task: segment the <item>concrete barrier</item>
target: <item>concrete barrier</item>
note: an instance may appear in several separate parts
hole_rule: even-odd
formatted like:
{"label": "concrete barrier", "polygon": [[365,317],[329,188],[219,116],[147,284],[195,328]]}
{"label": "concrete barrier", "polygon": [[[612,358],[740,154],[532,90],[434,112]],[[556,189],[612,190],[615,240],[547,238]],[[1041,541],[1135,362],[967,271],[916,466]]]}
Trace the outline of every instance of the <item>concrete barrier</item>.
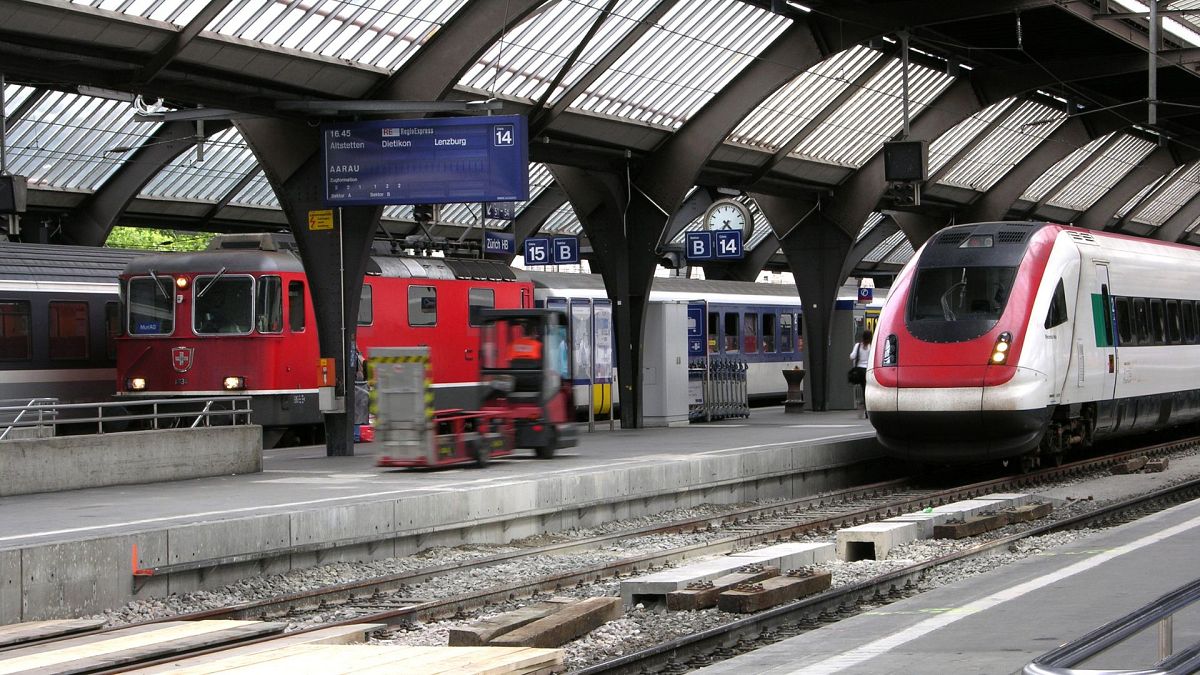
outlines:
{"label": "concrete barrier", "polygon": [[16,440],[0,442],[0,497],[43,492],[50,492],[125,484],[171,481],[202,477],[258,472],[262,470],[261,426],[245,426],[145,431]]}

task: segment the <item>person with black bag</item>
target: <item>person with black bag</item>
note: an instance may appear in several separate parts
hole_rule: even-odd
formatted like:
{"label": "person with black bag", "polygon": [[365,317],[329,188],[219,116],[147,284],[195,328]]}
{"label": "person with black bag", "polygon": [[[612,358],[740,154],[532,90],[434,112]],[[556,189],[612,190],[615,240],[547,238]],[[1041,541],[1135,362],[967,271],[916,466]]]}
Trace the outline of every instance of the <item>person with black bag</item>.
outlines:
{"label": "person with black bag", "polygon": [[854,387],[855,409],[857,409],[861,398],[863,405],[863,419],[867,417],[865,406],[865,373],[869,362],[870,346],[873,335],[871,330],[867,329],[862,332],[860,340],[856,342],[850,355],[851,367],[848,372],[848,382]]}

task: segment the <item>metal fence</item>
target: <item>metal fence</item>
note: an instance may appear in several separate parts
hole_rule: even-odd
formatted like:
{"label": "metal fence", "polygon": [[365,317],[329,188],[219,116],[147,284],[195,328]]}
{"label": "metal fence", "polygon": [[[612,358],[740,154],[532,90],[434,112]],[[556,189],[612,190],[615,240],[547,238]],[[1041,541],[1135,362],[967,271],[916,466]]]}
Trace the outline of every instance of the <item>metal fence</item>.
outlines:
{"label": "metal fence", "polygon": [[221,396],[223,397],[147,399],[105,402],[60,404],[56,399],[32,399],[21,401],[0,401],[0,440],[11,440],[17,436],[26,437],[18,430],[29,429],[37,431],[52,430],[54,433],[33,435],[58,435],[58,428],[67,425],[77,433],[102,433],[129,430],[133,427],[144,429],[193,428],[216,425],[233,426],[250,424],[251,396]]}

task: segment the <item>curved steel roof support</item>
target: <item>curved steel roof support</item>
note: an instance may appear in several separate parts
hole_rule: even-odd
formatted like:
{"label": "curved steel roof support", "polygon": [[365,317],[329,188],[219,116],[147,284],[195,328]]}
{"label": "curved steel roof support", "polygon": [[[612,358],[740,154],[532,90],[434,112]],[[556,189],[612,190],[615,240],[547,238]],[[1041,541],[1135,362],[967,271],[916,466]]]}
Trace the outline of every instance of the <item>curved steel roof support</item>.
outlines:
{"label": "curved steel roof support", "polygon": [[774,255],[780,251],[780,244],[777,236],[773,231],[756,245],[754,249],[748,251],[743,259],[739,261],[719,262],[711,262],[703,265],[706,279],[719,279],[750,282],[755,282],[759,274]]}
{"label": "curved steel roof support", "polygon": [[[323,166],[309,155],[319,142],[320,130],[303,125],[263,119],[238,120],[237,126],[257,157],[275,192],[297,242],[313,301],[320,357],[335,358],[342,371],[349,360],[356,337],[357,323],[351,319],[346,321],[344,340],[342,332],[343,317],[356,317],[362,285],[372,244],[382,211],[381,207],[352,206],[339,208],[336,226],[333,230],[310,230],[307,225],[309,211],[326,209],[323,199]],[[354,454],[352,417],[344,413],[325,414],[326,450],[329,456],[348,456]],[[345,385],[339,376],[338,393],[344,396],[345,410],[354,411],[355,387]],[[342,256],[331,253],[342,250]]]}
{"label": "curved steel roof support", "polygon": [[256,165],[247,172],[214,204],[206,212],[200,219],[198,229],[203,229],[219,216],[220,212],[239,194],[249,185],[252,180],[262,172],[261,166]]}
{"label": "curved steel roof support", "polygon": [[187,47],[189,43],[219,15],[233,0],[209,0],[205,5],[187,24],[174,34],[168,42],[154,54],[142,68],[131,79],[131,83],[135,86],[142,85],[151,81]]}
{"label": "curved steel roof support", "polygon": [[1177,183],[1183,179],[1187,171],[1182,168],[1173,175],[1167,176],[1145,194],[1115,222],[1105,229],[1120,232],[1133,218],[1144,207],[1152,203],[1160,196],[1169,190]]}
{"label": "curved steel roof support", "polygon": [[915,249],[919,249],[930,237],[948,224],[946,218],[918,212],[895,210],[897,211],[889,211],[887,215],[894,221],[900,230],[904,232],[907,239]]}
{"label": "curved steel roof support", "polygon": [[1104,229],[1112,220],[1119,209],[1149,183],[1161,177],[1177,166],[1171,152],[1164,147],[1159,147],[1120,180],[1089,208],[1075,219],[1073,225],[1097,230]]}
{"label": "curved steel roof support", "polygon": [[859,240],[853,244],[843,264],[840,276],[843,280],[852,275],[866,257],[888,238],[900,229],[896,220],[889,214],[885,214],[885,218],[881,221]]}
{"label": "curved steel roof support", "polygon": [[1182,206],[1158,228],[1151,235],[1154,239],[1163,241],[1176,242],[1180,241],[1184,234],[1185,229],[1200,216],[1200,192]]}
{"label": "curved steel roof support", "polygon": [[[72,212],[70,223],[62,234],[69,244],[101,246],[128,206],[146,184],[164,167],[181,153],[195,145],[195,123],[186,121],[163,123],[122,165],[97,191],[89,196]],[[205,133],[209,137],[227,128],[230,122],[223,120],[215,120],[205,124]]]}
{"label": "curved steel roof support", "polygon": [[[854,237],[821,216],[816,208],[817,204],[807,200],[755,194],[755,199],[772,224],[794,277],[796,286],[803,303],[806,356],[805,366],[811,386],[813,411],[825,411],[828,405],[831,364],[837,363],[830,351],[827,338],[831,331],[834,306],[843,279],[842,266],[854,242]],[[841,345],[833,345],[833,349],[841,350]]]}

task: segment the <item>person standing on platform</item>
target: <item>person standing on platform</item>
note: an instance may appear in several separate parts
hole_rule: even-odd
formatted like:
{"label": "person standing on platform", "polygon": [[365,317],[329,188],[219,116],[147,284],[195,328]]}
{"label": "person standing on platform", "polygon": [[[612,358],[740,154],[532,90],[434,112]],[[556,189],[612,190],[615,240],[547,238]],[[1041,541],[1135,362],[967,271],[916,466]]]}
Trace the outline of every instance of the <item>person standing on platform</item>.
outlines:
{"label": "person standing on platform", "polygon": [[860,340],[855,345],[849,356],[851,363],[851,368],[848,374],[848,381],[853,385],[855,410],[857,410],[861,399],[863,410],[862,418],[866,419],[867,415],[865,407],[865,375],[869,361],[871,342],[873,335],[871,330],[864,328]]}

